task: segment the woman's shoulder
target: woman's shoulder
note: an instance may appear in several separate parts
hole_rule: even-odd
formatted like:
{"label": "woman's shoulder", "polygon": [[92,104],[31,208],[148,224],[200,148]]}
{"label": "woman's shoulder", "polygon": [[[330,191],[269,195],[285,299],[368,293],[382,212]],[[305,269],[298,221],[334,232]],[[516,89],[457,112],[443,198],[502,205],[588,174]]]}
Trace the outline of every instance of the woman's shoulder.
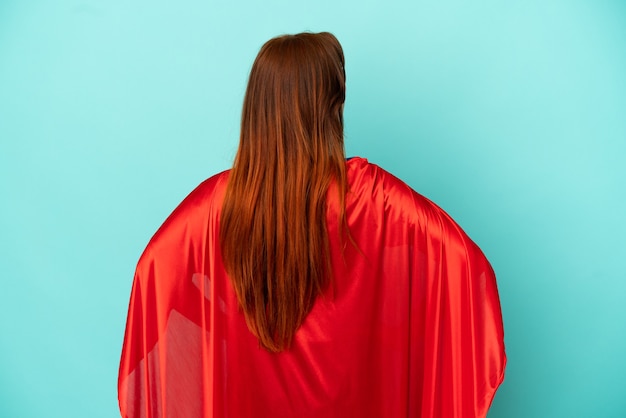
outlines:
{"label": "woman's shoulder", "polygon": [[171,243],[184,236],[190,239],[194,239],[191,235],[206,228],[210,222],[210,218],[216,218],[220,210],[224,195],[230,170],[225,170],[210,177],[203,181],[188,194],[177,206],[158,229],[150,240],[142,256],[144,258],[151,253],[157,253],[170,250]]}
{"label": "woman's shoulder", "polygon": [[353,157],[348,159],[347,166],[348,184],[350,193],[356,196],[375,201],[382,201],[385,205],[385,210],[404,209],[414,209],[414,205],[426,207],[436,206],[434,203],[416,191],[404,181],[380,166],[374,163],[369,162],[366,158],[358,157]]}
{"label": "woman's shoulder", "polygon": [[216,174],[203,181],[194,189],[186,197],[175,210],[173,214],[177,211],[191,210],[198,205],[202,206],[210,203],[214,203],[216,199],[222,198],[227,185],[227,181],[230,171],[230,169]]}
{"label": "woman's shoulder", "polygon": [[366,158],[360,157],[352,157],[347,159],[347,164],[348,180],[351,187],[365,187],[369,188],[378,187],[384,187],[386,192],[405,194],[418,194],[408,184],[390,172],[378,165],[370,162]]}
{"label": "woman's shoulder", "polygon": [[387,221],[402,225],[411,224],[416,226],[441,229],[460,229],[454,220],[439,206],[428,198],[416,191],[404,181],[385,169],[361,157],[353,157],[348,160],[348,184],[350,196],[361,205],[366,204],[375,206],[379,212],[383,212]]}

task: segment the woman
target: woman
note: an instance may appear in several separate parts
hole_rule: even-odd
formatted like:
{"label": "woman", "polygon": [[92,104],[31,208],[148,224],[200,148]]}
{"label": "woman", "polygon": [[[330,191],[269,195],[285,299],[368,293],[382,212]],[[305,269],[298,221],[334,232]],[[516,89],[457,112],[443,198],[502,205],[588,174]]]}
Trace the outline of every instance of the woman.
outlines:
{"label": "woman", "polygon": [[505,361],[500,307],[493,271],[480,250],[445,212],[385,171],[361,158],[345,160],[343,143],[344,59],[341,46],[333,35],[304,33],[273,38],[263,46],[252,68],[244,102],[239,149],[232,169],[207,179],[182,202],[153,237],[138,263],[131,298],[119,376],[119,401],[123,417],[484,417],[503,376]]}

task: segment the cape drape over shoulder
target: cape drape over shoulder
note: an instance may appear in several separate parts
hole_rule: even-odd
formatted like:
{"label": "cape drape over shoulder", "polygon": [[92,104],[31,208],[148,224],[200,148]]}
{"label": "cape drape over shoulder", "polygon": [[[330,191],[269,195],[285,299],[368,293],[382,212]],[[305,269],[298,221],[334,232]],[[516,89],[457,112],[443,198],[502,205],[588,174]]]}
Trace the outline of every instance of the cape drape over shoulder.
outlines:
{"label": "cape drape over shoulder", "polygon": [[349,230],[359,248],[339,236],[337,195],[329,191],[327,223],[334,274],[333,283],[317,301],[296,335],[291,349],[277,354],[266,352],[249,331],[222,263],[219,245],[219,218],[229,172],[215,175],[201,184],[179,205],[153,237],[139,261],[133,284],[119,374],[119,403],[123,418],[262,417],[342,417],[484,417],[503,378],[505,363],[502,320],[494,272],[481,251],[443,210],[408,187],[405,183],[361,157],[347,161],[349,193],[346,198],[346,213]]}

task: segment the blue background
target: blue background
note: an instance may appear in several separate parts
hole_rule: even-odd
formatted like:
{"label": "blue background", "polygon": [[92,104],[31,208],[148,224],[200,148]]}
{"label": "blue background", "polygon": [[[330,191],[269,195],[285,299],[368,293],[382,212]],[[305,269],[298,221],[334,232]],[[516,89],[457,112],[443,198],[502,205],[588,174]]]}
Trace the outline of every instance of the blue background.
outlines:
{"label": "blue background", "polygon": [[495,400],[489,417],[626,417],[626,209],[626,2],[604,0],[572,1],[335,1],[65,0],[31,1],[1,0],[0,13],[0,417],[117,417],[116,377],[134,265],[151,235],[181,199],[206,177],[229,167],[237,147],[239,115],[248,72],[260,45],[275,35],[309,30],[334,32],[343,44],[347,61],[346,144],[348,155],[361,155],[394,173],[447,210],[481,246],[497,272],[503,308],[509,363],[504,383]]}

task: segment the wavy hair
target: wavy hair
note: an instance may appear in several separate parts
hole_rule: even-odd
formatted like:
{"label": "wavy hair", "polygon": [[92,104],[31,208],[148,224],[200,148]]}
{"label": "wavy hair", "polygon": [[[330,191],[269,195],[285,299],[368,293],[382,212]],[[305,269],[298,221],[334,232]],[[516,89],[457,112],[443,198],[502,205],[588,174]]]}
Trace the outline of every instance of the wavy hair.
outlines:
{"label": "wavy hair", "polygon": [[252,67],[243,105],[239,148],[230,175],[221,214],[219,236],[223,261],[250,330],[268,351],[276,352],[289,348],[295,333],[312,307],[316,297],[322,293],[332,279],[329,245],[326,223],[326,197],[331,183],[336,186],[340,204],[339,225],[345,226],[345,196],[347,187],[343,135],[343,106],[345,98],[345,76],[343,51],[337,39],[328,32],[279,36],[263,45]]}

